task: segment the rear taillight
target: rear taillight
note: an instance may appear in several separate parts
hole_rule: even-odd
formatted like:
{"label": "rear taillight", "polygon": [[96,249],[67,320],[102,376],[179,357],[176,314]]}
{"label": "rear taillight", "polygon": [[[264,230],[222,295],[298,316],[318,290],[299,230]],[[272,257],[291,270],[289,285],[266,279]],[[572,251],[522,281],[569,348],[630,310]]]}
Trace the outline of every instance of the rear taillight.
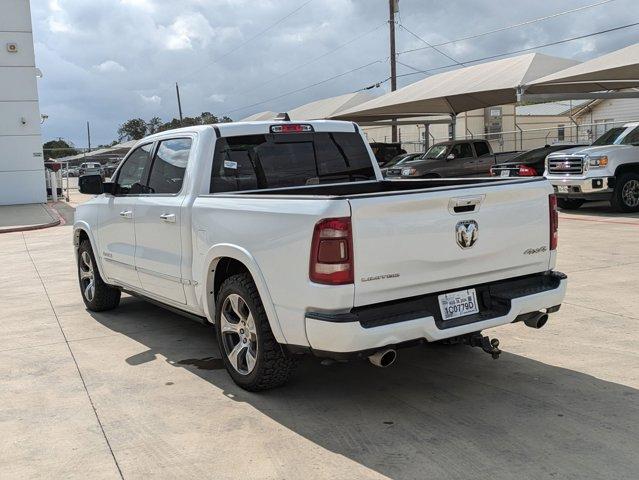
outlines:
{"label": "rear taillight", "polygon": [[312,241],[310,260],[309,275],[311,282],[334,285],[349,284],[354,282],[353,247],[351,221],[350,217],[339,218],[322,219],[315,226]]}
{"label": "rear taillight", "polygon": [[527,166],[523,165],[519,165],[519,176],[537,176],[537,171],[532,167]]}
{"label": "rear taillight", "polygon": [[496,174],[494,169],[493,168],[492,166],[490,169],[490,174],[491,176],[495,176]]}
{"label": "rear taillight", "polygon": [[556,250],[558,241],[558,219],[557,200],[556,195],[552,194],[549,197],[549,214],[550,246],[550,250]]}

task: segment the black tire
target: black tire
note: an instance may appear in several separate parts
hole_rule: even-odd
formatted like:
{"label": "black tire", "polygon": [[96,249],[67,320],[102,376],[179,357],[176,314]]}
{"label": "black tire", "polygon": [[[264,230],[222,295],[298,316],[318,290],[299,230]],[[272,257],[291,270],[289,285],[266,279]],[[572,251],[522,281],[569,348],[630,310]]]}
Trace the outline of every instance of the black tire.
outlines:
{"label": "black tire", "polygon": [[585,202],[585,200],[581,199],[559,198],[558,197],[557,202],[558,207],[564,210],[576,210],[582,206]]}
{"label": "black tire", "polygon": [[[259,294],[251,276],[247,273],[232,275],[223,282],[217,295],[215,315],[215,323],[219,348],[226,369],[236,384],[246,390],[255,392],[274,388],[285,384],[293,373],[297,360],[282,348],[280,344],[275,340]],[[233,343],[237,340],[236,348],[247,337],[241,337],[239,332],[228,330],[226,334],[222,332],[222,312],[225,308],[225,325],[237,325],[238,331],[243,320],[247,315],[246,309],[242,315],[235,315],[235,310],[230,310],[234,296],[239,296],[244,303],[240,302],[240,308],[247,307],[254,323],[252,334],[246,326],[241,334],[253,337],[244,342],[245,347],[235,356],[239,369],[234,366],[229,358],[229,351],[234,350]],[[251,356],[253,365],[250,371],[248,360],[249,352],[253,352]],[[232,315],[237,323],[229,321]]]}
{"label": "black tire", "polygon": [[[110,310],[116,308],[119,304],[121,296],[121,291],[114,287],[107,285],[101,277],[90,242],[87,238],[80,243],[77,257],[78,277],[82,298],[88,310],[97,312]],[[93,292],[92,296],[87,291],[88,284],[93,279]],[[90,266],[85,260],[87,254],[90,260]],[[86,275],[90,269],[92,277]]]}
{"label": "black tire", "polygon": [[627,213],[634,212],[639,212],[639,174],[630,172],[620,175],[617,179],[616,184],[611,201],[611,206],[619,212]]}

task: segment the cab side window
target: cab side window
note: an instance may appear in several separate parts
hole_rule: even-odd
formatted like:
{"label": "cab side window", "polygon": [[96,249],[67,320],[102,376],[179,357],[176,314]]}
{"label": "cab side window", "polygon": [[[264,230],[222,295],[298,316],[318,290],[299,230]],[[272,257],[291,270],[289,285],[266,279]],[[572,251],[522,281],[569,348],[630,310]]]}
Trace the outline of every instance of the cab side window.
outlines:
{"label": "cab side window", "polygon": [[153,144],[150,143],[139,147],[130,154],[121,166],[115,183],[117,184],[116,195],[135,195],[145,193],[145,186],[150,164],[150,155]]}
{"label": "cab side window", "polygon": [[457,158],[464,158],[473,157],[471,148],[470,143],[460,143],[462,144],[457,144],[452,147],[451,152]]}
{"label": "cab side window", "polygon": [[192,142],[191,138],[181,138],[160,141],[152,163],[148,186],[148,193],[155,194],[176,194],[180,192],[182,186]]}

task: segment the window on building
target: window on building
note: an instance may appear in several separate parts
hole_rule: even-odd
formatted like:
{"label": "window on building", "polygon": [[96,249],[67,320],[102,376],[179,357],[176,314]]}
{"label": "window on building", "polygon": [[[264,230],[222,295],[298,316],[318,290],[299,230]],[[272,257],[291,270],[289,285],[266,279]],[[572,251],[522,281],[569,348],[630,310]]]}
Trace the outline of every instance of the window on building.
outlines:
{"label": "window on building", "polygon": [[557,140],[560,141],[564,141],[565,139],[565,125],[558,125],[557,134]]}

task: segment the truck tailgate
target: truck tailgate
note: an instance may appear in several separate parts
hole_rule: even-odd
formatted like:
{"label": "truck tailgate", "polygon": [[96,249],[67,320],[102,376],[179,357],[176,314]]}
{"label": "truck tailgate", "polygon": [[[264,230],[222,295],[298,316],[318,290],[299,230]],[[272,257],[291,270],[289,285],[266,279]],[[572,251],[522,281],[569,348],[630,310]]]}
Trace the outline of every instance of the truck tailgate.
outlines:
{"label": "truck tailgate", "polygon": [[548,270],[553,252],[549,252],[549,195],[553,189],[546,180],[529,180],[525,182],[497,182],[471,188],[445,188],[413,193],[395,192],[350,198],[353,230],[355,273],[355,289],[354,306],[361,306],[541,272]]}

